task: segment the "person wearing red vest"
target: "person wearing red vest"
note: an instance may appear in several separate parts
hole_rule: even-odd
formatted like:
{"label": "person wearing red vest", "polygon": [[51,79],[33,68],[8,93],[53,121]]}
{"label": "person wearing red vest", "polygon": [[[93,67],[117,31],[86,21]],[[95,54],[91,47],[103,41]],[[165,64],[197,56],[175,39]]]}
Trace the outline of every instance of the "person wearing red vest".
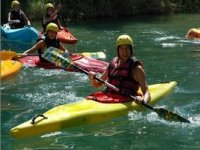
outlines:
{"label": "person wearing red vest", "polygon": [[[142,62],[138,61],[135,57],[131,57],[134,55],[133,47],[133,42],[132,38],[128,35],[120,35],[117,39],[116,44],[118,56],[112,59],[112,60],[107,68],[100,78],[105,81],[106,79],[108,83],[109,83],[120,89],[120,92],[117,92],[112,89],[108,87],[106,89],[104,92],[98,92],[93,94],[88,97],[89,99],[93,97],[95,99],[98,101],[103,102],[124,102],[131,101],[131,100],[128,96],[128,95],[132,95],[136,97],[136,101],[139,105],[143,100],[144,104],[149,102],[151,98],[146,79],[146,77]],[[89,78],[91,82],[94,87],[99,87],[103,84],[94,79],[95,73],[93,72],[89,72]],[[138,88],[141,88],[142,93],[138,93]]]}

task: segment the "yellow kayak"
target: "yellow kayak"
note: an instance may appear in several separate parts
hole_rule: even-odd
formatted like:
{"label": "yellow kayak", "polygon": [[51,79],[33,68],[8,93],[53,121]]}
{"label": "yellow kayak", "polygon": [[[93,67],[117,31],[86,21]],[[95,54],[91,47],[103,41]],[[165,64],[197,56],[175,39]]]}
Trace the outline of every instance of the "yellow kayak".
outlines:
{"label": "yellow kayak", "polygon": [[[115,118],[126,114],[130,111],[135,110],[139,111],[144,110],[144,106],[138,105],[134,102],[118,103],[100,103],[96,101],[84,99],[81,101],[69,104],[61,105],[49,110],[43,114],[38,116],[33,119],[19,125],[15,127],[10,130],[12,136],[16,138],[24,138],[30,136],[41,135],[50,132],[58,131],[62,129],[67,128],[83,125],[96,123],[101,122]],[[150,104],[154,104],[160,100],[174,89],[176,85],[176,80],[171,82],[163,83],[151,85],[149,87],[152,99]]]}
{"label": "yellow kayak", "polygon": [[2,80],[11,76],[17,73],[18,73],[21,68],[22,64],[20,62],[12,60],[2,60],[1,63],[1,80]]}

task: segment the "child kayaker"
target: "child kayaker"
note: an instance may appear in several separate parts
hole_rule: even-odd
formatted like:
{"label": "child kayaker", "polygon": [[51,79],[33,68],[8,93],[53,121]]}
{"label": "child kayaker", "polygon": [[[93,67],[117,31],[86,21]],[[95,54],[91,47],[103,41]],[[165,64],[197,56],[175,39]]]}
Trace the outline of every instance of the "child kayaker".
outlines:
{"label": "child kayaker", "polygon": [[[108,102],[112,103],[117,102],[125,102],[130,101],[130,99],[127,95],[132,95],[136,97],[136,102],[139,104],[143,102],[145,103],[149,102],[151,98],[146,79],[145,70],[144,72],[143,64],[134,57],[132,57],[134,53],[133,48],[133,42],[132,38],[128,35],[120,35],[117,39],[116,43],[117,51],[118,56],[112,59],[112,60],[107,68],[100,78],[105,81],[106,79],[108,83],[109,83],[115,86],[120,89],[120,92],[116,92],[111,88],[107,87],[105,91],[106,92],[97,92],[87,97],[87,98],[92,99],[94,99],[101,102]],[[90,78],[91,82],[94,87],[99,87],[103,84],[94,79],[95,73],[90,71],[89,75],[89,80]],[[141,88],[142,93],[138,93],[138,88]]]}
{"label": "child kayaker", "polygon": [[34,46],[23,53],[26,57],[27,54],[32,54],[36,52],[37,51],[40,57],[41,62],[46,62],[46,60],[41,57],[43,56],[41,56],[44,52],[46,48],[50,47],[54,47],[64,51],[68,53],[70,53],[66,49],[57,38],[58,26],[54,23],[49,23],[47,26],[46,30],[46,34],[41,38],[37,41],[39,42],[34,45]]}
{"label": "child kayaker", "polygon": [[49,23],[53,22],[53,23],[57,24],[57,25],[59,29],[59,30],[64,29],[61,25],[59,20],[58,17],[58,13],[59,13],[61,9],[61,5],[58,5],[55,9],[54,6],[52,3],[48,3],[47,5],[46,3],[45,10],[46,8],[46,13],[43,17],[42,23],[43,31],[46,31],[46,27]]}
{"label": "child kayaker", "polygon": [[8,23],[12,29],[21,28],[25,26],[26,25],[30,26],[31,25],[29,20],[25,14],[20,8],[20,4],[17,0],[13,0],[15,1],[12,1],[11,5],[11,9],[9,13],[8,14]]}

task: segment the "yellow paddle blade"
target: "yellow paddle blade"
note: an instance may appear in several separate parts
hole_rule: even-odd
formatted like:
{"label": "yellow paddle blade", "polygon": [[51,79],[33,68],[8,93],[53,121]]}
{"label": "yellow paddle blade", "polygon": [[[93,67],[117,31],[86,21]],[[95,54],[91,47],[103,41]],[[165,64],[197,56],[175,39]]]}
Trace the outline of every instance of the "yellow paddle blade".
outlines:
{"label": "yellow paddle blade", "polygon": [[97,59],[105,59],[106,57],[105,53],[103,52],[84,52],[79,54],[82,54],[83,56],[87,56]]}
{"label": "yellow paddle blade", "polygon": [[3,50],[1,51],[0,52],[0,60],[11,60],[13,58],[17,56],[17,53],[13,51],[8,50],[10,51]]}

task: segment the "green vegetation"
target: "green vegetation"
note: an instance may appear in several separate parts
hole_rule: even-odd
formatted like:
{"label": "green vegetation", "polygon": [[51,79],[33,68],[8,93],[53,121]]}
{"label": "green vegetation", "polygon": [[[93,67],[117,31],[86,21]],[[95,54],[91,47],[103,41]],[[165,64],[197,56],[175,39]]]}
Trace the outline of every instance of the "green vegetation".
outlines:
{"label": "green vegetation", "polygon": [[[25,1],[20,1],[22,9],[28,16],[31,20],[35,19],[36,20],[40,20],[45,12],[44,7],[46,3],[50,2],[55,5],[62,4],[62,10],[60,14],[61,18],[66,22],[81,20],[81,19],[86,18],[115,17],[115,18],[119,17],[132,16],[147,14],[147,15],[156,14],[161,14],[184,13],[200,13],[200,0],[122,0],[124,1],[118,0],[27,0]],[[7,14],[10,9],[10,5],[13,0],[8,0],[6,1],[1,1],[1,18],[3,22],[7,22]]]}

